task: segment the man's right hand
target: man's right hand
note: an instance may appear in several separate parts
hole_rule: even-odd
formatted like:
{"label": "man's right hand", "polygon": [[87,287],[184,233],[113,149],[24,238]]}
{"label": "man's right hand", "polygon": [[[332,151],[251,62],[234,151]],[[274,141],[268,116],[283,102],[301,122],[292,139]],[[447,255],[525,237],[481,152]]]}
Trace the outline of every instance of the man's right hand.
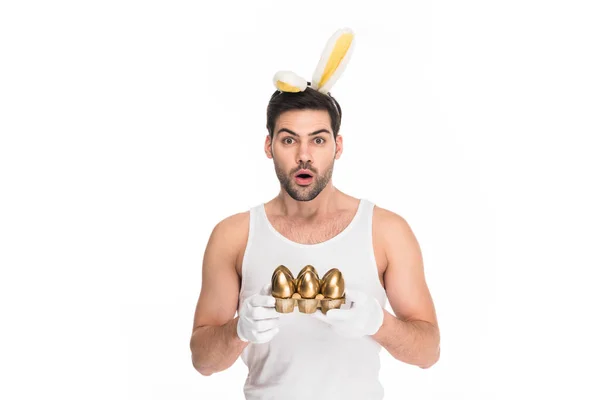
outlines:
{"label": "man's right hand", "polygon": [[267,284],[262,288],[260,292],[249,297],[244,301],[239,312],[239,316],[237,324],[237,335],[243,341],[253,343],[265,343],[270,341],[279,331],[279,314],[275,309],[275,299],[271,294],[271,284]]}

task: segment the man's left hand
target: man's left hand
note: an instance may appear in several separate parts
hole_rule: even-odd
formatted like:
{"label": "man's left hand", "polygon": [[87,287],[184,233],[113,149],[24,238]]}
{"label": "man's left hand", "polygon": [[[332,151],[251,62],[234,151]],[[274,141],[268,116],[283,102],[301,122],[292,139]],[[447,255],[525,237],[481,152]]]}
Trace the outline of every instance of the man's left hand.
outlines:
{"label": "man's left hand", "polygon": [[350,304],[350,308],[342,309],[329,309],[325,315],[319,310],[312,314],[316,318],[328,324],[333,328],[335,332],[344,337],[355,338],[375,334],[383,324],[384,312],[379,302],[373,297],[362,291],[350,289],[345,290],[346,305]]}

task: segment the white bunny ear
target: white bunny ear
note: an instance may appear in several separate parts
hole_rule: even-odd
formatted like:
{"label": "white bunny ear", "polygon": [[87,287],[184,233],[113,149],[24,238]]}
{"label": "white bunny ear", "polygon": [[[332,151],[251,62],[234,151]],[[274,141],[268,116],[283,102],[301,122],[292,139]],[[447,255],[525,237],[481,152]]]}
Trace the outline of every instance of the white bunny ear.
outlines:
{"label": "white bunny ear", "polygon": [[327,43],[320,60],[313,74],[311,87],[322,93],[327,94],[333,85],[339,78],[343,72],[351,56],[354,46],[355,36],[353,32],[349,27],[337,30]]}
{"label": "white bunny ear", "polygon": [[276,88],[281,91],[288,92],[297,92],[304,91],[307,86],[307,81],[293,72],[291,71],[279,71],[274,75],[273,82]]}

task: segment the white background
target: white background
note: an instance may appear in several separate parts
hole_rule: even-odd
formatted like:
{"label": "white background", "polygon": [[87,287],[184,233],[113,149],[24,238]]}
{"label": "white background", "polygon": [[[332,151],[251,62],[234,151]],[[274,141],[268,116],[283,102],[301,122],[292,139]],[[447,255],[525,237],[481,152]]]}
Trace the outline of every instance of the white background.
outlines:
{"label": "white background", "polygon": [[387,399],[506,399],[557,398],[598,399],[598,344],[599,192],[600,77],[598,12],[593,1],[447,1],[371,2],[332,1],[206,2],[155,1],[51,2],[5,1],[0,6],[0,133],[1,397],[8,399],[56,398],[67,399],[241,399],[246,368],[240,359],[229,369],[205,378],[192,368],[189,345],[193,314],[199,292],[203,251],[212,228],[219,220],[276,196],[279,189],[272,162],[263,154],[267,102],[274,89],[271,78],[279,70],[292,70],[309,81],[326,41],[338,28],[351,27],[357,35],[352,61],[331,92],[343,107],[345,150],[333,173],[334,186],[354,196],[366,198],[405,217],[421,243],[429,287],[435,300],[442,336],[442,357],[427,371],[395,360],[383,349],[381,377]]}

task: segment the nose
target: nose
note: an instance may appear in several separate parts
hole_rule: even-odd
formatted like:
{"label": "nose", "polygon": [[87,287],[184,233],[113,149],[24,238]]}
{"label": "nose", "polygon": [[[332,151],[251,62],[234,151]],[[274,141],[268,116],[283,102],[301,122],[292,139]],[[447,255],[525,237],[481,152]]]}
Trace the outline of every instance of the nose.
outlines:
{"label": "nose", "polygon": [[313,161],[312,156],[309,150],[309,144],[306,142],[301,142],[299,146],[298,145],[297,162],[301,165],[305,163],[311,162]]}

